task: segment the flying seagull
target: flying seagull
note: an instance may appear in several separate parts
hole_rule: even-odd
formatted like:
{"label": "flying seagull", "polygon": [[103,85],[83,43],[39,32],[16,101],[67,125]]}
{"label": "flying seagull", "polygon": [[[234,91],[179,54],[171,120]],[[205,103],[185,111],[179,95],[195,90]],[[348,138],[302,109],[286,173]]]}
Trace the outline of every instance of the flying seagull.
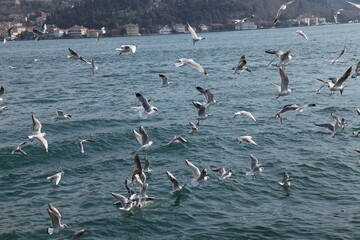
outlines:
{"label": "flying seagull", "polygon": [[281,96],[286,96],[290,94],[296,88],[288,88],[289,80],[285,72],[284,68],[280,67],[279,66],[279,71],[281,79],[281,84],[280,86],[275,84],[271,82],[271,84],[277,88],[278,92],[276,95],[276,98],[279,98]]}
{"label": "flying seagull", "polygon": [[188,29],[190,32],[192,36],[193,44],[194,46],[195,44],[195,43],[201,40],[205,40],[206,39],[205,37],[201,37],[197,36],[196,32],[195,31],[189,24],[190,23],[186,23],[188,24]]}
{"label": "flying seagull", "polygon": [[57,116],[53,118],[55,121],[60,120],[64,120],[69,119],[73,116],[69,114],[63,114],[65,113],[61,110],[57,110],[57,112],[56,110]]}
{"label": "flying seagull", "polygon": [[7,41],[11,41],[15,40],[16,36],[11,33],[11,32],[13,28],[13,26],[11,27],[7,30],[7,35],[8,36],[4,37],[4,43],[5,45]]}
{"label": "flying seagull", "polygon": [[135,45],[121,45],[121,47],[120,48],[116,48],[117,51],[119,51],[119,55],[123,54],[121,53],[126,53],[130,52],[135,53],[137,48],[137,46]]}
{"label": "flying seagull", "polygon": [[174,136],[168,144],[169,145],[174,144],[172,143],[177,143],[181,142],[186,143],[187,141],[186,139],[180,136]]}
{"label": "flying seagull", "polygon": [[146,173],[151,173],[152,171],[152,169],[150,169],[150,162],[146,156],[144,158],[144,164],[143,171]]}
{"label": "flying seagull", "polygon": [[350,75],[352,71],[352,67],[350,67],[339,79],[334,78],[331,82],[323,80],[317,78],[315,79],[324,83],[324,84],[328,84],[328,87],[331,92],[331,95],[333,95],[335,91],[340,91],[341,96],[343,92],[345,87],[344,83],[345,81]]}
{"label": "flying seagull", "polygon": [[203,89],[203,88],[199,86],[195,86],[198,91],[202,94],[203,94],[204,97],[206,101],[203,105],[204,105],[206,109],[207,108],[217,103],[218,103],[218,101],[214,99],[213,93],[208,89]]}
{"label": "flying seagull", "polygon": [[230,169],[226,171],[224,167],[219,167],[221,168],[212,168],[212,171],[217,172],[221,175],[217,178],[221,181],[223,181],[230,177],[233,173],[234,174],[233,170]]}
{"label": "flying seagull", "polygon": [[201,102],[193,101],[193,105],[198,109],[198,117],[195,119],[198,120],[197,126],[198,125],[200,124],[200,120],[205,120],[213,116],[210,114],[206,114],[205,112],[206,108],[203,104],[199,103]]}
{"label": "flying seagull", "polygon": [[[284,53],[283,51],[279,50],[267,50],[264,52],[275,55],[280,59],[280,62],[276,65],[279,67],[283,67],[293,59],[291,58],[295,56],[293,55],[292,55],[290,50]],[[268,64],[270,65],[273,60],[274,62],[274,59]]]}
{"label": "flying seagull", "polygon": [[50,235],[54,233],[57,234],[63,229],[69,227],[65,224],[62,224],[61,221],[62,216],[61,215],[57,208],[55,208],[52,204],[48,203],[48,206],[47,211],[51,219],[52,228],[47,228],[47,233]]}
{"label": "flying seagull", "polygon": [[335,138],[335,134],[340,132],[345,128],[346,122],[344,118],[339,119],[339,118],[332,114],[331,115],[333,121],[331,123],[319,124],[314,123],[315,126],[322,127],[326,129],[332,133],[331,136],[333,138]]}
{"label": "flying seagull", "polygon": [[247,111],[239,111],[234,113],[234,119],[236,116],[245,115],[250,118],[254,121],[256,121],[256,119],[253,115],[253,114]]}
{"label": "flying seagull", "polygon": [[178,181],[177,180],[173,175],[171,172],[167,171],[166,172],[166,173],[173,186],[173,191],[171,193],[179,192],[182,188],[182,186],[180,186]]}
{"label": "flying seagull", "polygon": [[296,33],[301,36],[306,40],[308,40],[308,38],[306,34],[301,30],[296,30]]}
{"label": "flying seagull", "polygon": [[142,107],[139,108],[139,113],[140,117],[145,118],[147,118],[148,114],[154,114],[158,112],[158,110],[157,108],[150,105],[148,100],[139,93],[135,93],[135,94],[137,98],[140,102],[142,106]]}
{"label": "flying seagull", "polygon": [[44,146],[47,153],[48,151],[48,143],[44,136],[46,136],[46,133],[41,133],[41,130],[42,126],[39,120],[34,117],[36,116],[32,115],[33,126],[33,130],[32,135],[29,135],[28,137],[31,141],[35,138],[38,139]]}
{"label": "flying seagull", "polygon": [[247,62],[246,60],[246,56],[244,55],[240,58],[239,62],[236,67],[235,67],[231,70],[235,70],[234,73],[235,74],[239,74],[245,70],[249,72],[252,72],[252,70],[246,66],[245,66]]}
{"label": "flying seagull", "polygon": [[307,104],[300,107],[296,104],[288,104],[284,106],[283,107],[283,108],[277,112],[276,111],[275,117],[279,119],[280,123],[284,124],[283,123],[283,120],[282,115],[289,111],[298,111],[298,113],[299,113],[303,112],[305,108],[310,107],[314,107],[317,105],[315,104]]}
{"label": "flying seagull", "polygon": [[291,0],[293,1],[290,1],[282,5],[281,6],[278,11],[276,16],[273,22],[273,26],[274,25],[277,23],[278,19],[280,16],[282,12],[283,11],[288,7],[286,6],[294,2],[296,0]]}
{"label": "flying seagull", "polygon": [[91,66],[92,74],[95,75],[95,73],[98,69],[98,66],[96,66],[93,58],[92,58],[91,62]]}
{"label": "flying seagull", "polygon": [[250,153],[251,165],[251,171],[247,172],[246,175],[250,175],[254,177],[255,178],[256,178],[255,174],[261,173],[261,172],[266,169],[264,167],[260,167],[261,164],[257,161],[259,160],[257,159],[251,154]]}
{"label": "flying seagull", "polygon": [[61,179],[61,178],[64,174],[64,172],[61,172],[57,173],[53,175],[46,178],[48,181],[49,179],[51,183],[52,182],[54,181],[56,186],[57,185],[58,185]]}
{"label": "flying seagull", "polygon": [[102,35],[106,33],[105,27],[102,27],[100,31],[98,32],[97,41],[99,41],[102,36]]}
{"label": "flying seagull", "polygon": [[200,172],[199,168],[192,164],[190,161],[186,160],[185,161],[186,165],[189,167],[192,172],[194,177],[191,182],[192,187],[193,186],[197,186],[201,182],[208,180],[210,178],[207,175],[207,170],[205,168]]}
{"label": "flying seagull", "polygon": [[76,142],[77,145],[80,153],[84,153],[84,148],[83,143],[88,142],[90,142],[95,143],[96,141],[89,139],[83,139],[85,140],[80,140]]}
{"label": "flying seagull", "polygon": [[127,198],[124,196],[123,195],[112,192],[111,195],[117,199],[118,201],[113,204],[116,205],[122,205],[119,208],[120,210],[129,211],[133,208],[134,205],[133,200],[136,196],[136,194],[132,194],[129,198]]}
{"label": "flying seagull", "polygon": [[339,58],[345,53],[347,49],[346,50],[346,46],[345,46],[342,51],[341,51],[339,55],[336,59],[328,61],[324,60],[326,62],[330,62],[328,63],[334,64],[339,61]]}
{"label": "flying seagull", "polygon": [[253,145],[258,145],[253,139],[252,141],[252,136],[241,136],[235,139],[235,140],[239,142],[241,144],[244,140],[249,143]]}
{"label": "flying seagull", "polygon": [[143,126],[141,125],[140,124],[139,131],[138,133],[136,130],[132,130],[133,133],[137,140],[140,143],[141,147],[137,150],[141,150],[146,151],[153,143],[153,141],[149,141],[148,136],[148,135],[145,130]]}
{"label": "flying seagull", "polygon": [[66,56],[70,59],[78,60],[86,63],[91,64],[90,62],[86,61],[83,57],[78,55],[75,51],[68,47],[68,49],[71,55]]}
{"label": "flying seagull", "polygon": [[291,184],[291,182],[293,179],[289,177],[288,173],[286,172],[284,172],[283,178],[281,182],[279,182],[280,185],[285,187],[289,187]]}
{"label": "flying seagull", "polygon": [[140,158],[138,154],[136,154],[134,160],[134,170],[132,176],[132,180],[133,185],[137,182],[141,185],[145,184],[146,178],[146,176],[141,164]]}
{"label": "flying seagull", "polygon": [[192,134],[193,132],[198,130],[198,128],[196,124],[190,121],[189,124],[191,127],[191,129],[189,133]]}
{"label": "flying seagull", "polygon": [[22,145],[23,147],[26,143],[27,145],[27,142],[23,142],[17,146],[16,147],[14,150],[12,150],[11,154],[18,154],[27,155],[27,154],[26,152],[22,150]]}
{"label": "flying seagull", "polygon": [[166,76],[162,74],[159,74],[160,79],[161,77],[162,82],[162,86],[160,87],[166,87],[170,85],[172,83],[170,82],[169,82]]}
{"label": "flying seagull", "polygon": [[200,72],[205,74],[206,75],[208,74],[202,66],[198,63],[193,60],[194,59],[180,58],[182,59],[177,59],[176,64],[175,62],[176,67],[180,67],[185,65],[189,65],[193,67]]}
{"label": "flying seagull", "polygon": [[48,33],[47,30],[47,26],[48,25],[44,24],[41,29],[42,30],[39,30],[35,28],[33,28],[33,32],[35,35],[35,40],[39,41],[42,37]]}

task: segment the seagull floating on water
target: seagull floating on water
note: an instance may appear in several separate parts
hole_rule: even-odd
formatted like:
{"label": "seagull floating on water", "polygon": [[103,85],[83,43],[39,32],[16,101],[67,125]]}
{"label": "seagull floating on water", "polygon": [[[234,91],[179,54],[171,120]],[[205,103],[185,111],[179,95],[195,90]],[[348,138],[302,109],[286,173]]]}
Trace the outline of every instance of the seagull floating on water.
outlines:
{"label": "seagull floating on water", "polygon": [[62,216],[61,215],[57,208],[55,208],[52,204],[48,203],[48,206],[47,211],[51,219],[52,228],[47,228],[47,233],[50,235],[54,234],[53,233],[57,234],[63,229],[69,227],[65,224],[62,224],[61,221]]}
{"label": "seagull floating on water", "polygon": [[247,172],[246,175],[250,175],[254,177],[255,178],[256,178],[255,174],[261,173],[261,172],[266,169],[264,167],[260,167],[261,164],[258,161],[252,154],[250,154],[251,164],[251,171]]}
{"label": "seagull floating on water", "polygon": [[48,143],[44,136],[46,136],[46,133],[41,133],[42,126],[39,120],[34,117],[36,116],[32,115],[33,127],[33,131],[32,135],[28,136],[28,137],[31,141],[35,138],[38,139],[44,146],[47,153],[48,151]]}
{"label": "seagull floating on water", "polygon": [[284,175],[282,181],[278,183],[282,186],[287,187],[289,187],[291,184],[291,182],[293,179],[289,177],[288,173],[286,172],[284,172]]}
{"label": "seagull floating on water", "polygon": [[280,86],[275,84],[271,82],[271,84],[277,88],[278,92],[276,95],[276,98],[278,98],[282,96],[286,96],[290,94],[296,88],[288,88],[289,80],[285,72],[284,68],[280,67],[279,66],[279,71],[281,79],[281,84]]}
{"label": "seagull floating on water", "polygon": [[51,183],[52,182],[54,181],[56,186],[57,185],[58,185],[61,179],[61,178],[64,174],[64,172],[61,172],[57,173],[53,175],[46,178],[48,181],[49,179]]}
{"label": "seagull floating on water", "polygon": [[206,74],[204,75],[208,75],[208,74],[202,66],[198,63],[193,60],[194,59],[180,58],[182,59],[177,59],[176,64],[175,62],[176,67],[180,67],[185,65],[189,65],[193,67],[200,72]]}
{"label": "seagull floating on water", "polygon": [[18,154],[27,155],[27,154],[26,152],[22,150],[22,148],[26,143],[27,145],[27,142],[23,142],[21,143],[17,146],[16,147],[14,150],[12,150],[11,154]]}
{"label": "seagull floating on water", "polygon": [[196,32],[195,31],[189,24],[190,23],[186,23],[188,24],[188,29],[190,32],[192,36],[193,44],[194,46],[195,44],[195,43],[201,40],[205,40],[206,39],[205,37],[201,37],[197,36]]}
{"label": "seagull floating on water", "polygon": [[171,193],[179,192],[183,187],[184,186],[180,186],[178,181],[177,180],[173,175],[171,172],[167,171],[166,173],[170,181],[172,182],[173,186],[173,191]]}
{"label": "seagull floating on water", "polygon": [[117,51],[119,51],[119,55],[121,55],[121,54],[130,52],[135,53],[137,48],[137,46],[135,45],[121,45],[121,47],[120,48],[116,48]]}
{"label": "seagull floating on water", "polygon": [[53,118],[55,121],[60,120],[64,120],[69,119],[73,116],[70,114],[63,114],[65,113],[61,110],[57,110],[57,112],[56,110],[57,116]]}
{"label": "seagull floating on water", "polygon": [[85,140],[80,140],[76,142],[77,145],[80,153],[84,153],[84,148],[83,143],[88,142],[90,142],[95,143],[96,141],[89,139],[83,139]]}
{"label": "seagull floating on water", "polygon": [[199,168],[198,168],[189,161],[187,160],[185,160],[187,166],[189,167],[192,172],[194,177],[191,182],[191,185],[195,187],[196,186],[200,184],[198,183],[205,181],[209,179],[209,176],[207,176],[207,170],[205,168],[200,172]]}
{"label": "seagull floating on water", "polygon": [[338,79],[334,78],[333,77],[331,82],[316,78],[315,79],[324,83],[324,84],[328,84],[328,87],[331,92],[330,96],[331,95],[333,95],[335,91],[340,91],[341,96],[343,92],[345,87],[344,83],[345,81],[350,75],[352,71],[352,67],[350,67],[343,75],[343,76]]}
{"label": "seagull floating on water", "polygon": [[306,40],[308,40],[308,38],[306,34],[301,30],[296,30],[296,33],[301,36]]}
{"label": "seagull floating on water", "polygon": [[224,167],[219,167],[221,168],[212,168],[212,171],[217,172],[221,175],[218,178],[218,180],[223,181],[230,177],[230,176],[235,173],[230,169],[226,171]]}
{"label": "seagull floating on water", "polygon": [[235,70],[234,73],[235,74],[239,74],[245,70],[249,72],[252,72],[252,70],[246,66],[245,66],[247,62],[246,60],[246,56],[244,55],[240,58],[239,62],[236,67],[235,67],[231,70]]}
{"label": "seagull floating on water", "polygon": [[140,143],[141,147],[137,150],[141,150],[146,151],[153,143],[153,141],[149,141],[148,135],[145,130],[143,126],[141,125],[140,124],[139,131],[138,133],[136,130],[134,130],[132,131],[137,140]]}

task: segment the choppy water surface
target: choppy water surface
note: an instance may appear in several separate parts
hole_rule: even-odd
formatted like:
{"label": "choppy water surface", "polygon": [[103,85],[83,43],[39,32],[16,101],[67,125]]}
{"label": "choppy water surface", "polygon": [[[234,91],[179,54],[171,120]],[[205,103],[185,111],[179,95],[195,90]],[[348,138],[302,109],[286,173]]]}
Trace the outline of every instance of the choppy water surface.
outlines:
{"label": "choppy water surface", "polygon": [[[198,34],[208,38],[192,47],[190,34],[182,35],[111,38],[96,39],[9,42],[0,48],[1,83],[6,88],[1,105],[10,109],[0,114],[0,239],[69,239],[76,230],[86,228],[83,239],[330,239],[356,239],[359,235],[360,220],[359,191],[359,154],[353,150],[360,147],[359,140],[350,133],[360,128],[356,109],[359,105],[359,80],[347,79],[343,97],[337,93],[331,97],[327,88],[319,94],[307,92],[322,85],[313,78],[339,77],[352,65],[356,65],[360,58],[359,43],[360,35],[359,24],[349,24],[301,28],[309,36],[309,42],[294,33],[296,28]],[[110,191],[126,195],[124,180],[131,177],[134,157],[139,146],[131,130],[144,126],[154,144],[146,153],[152,164],[153,173],[148,177],[149,194],[157,199],[141,209],[123,212],[114,205]],[[296,55],[286,69],[292,87],[297,88],[291,95],[275,99],[276,90],[269,82],[281,83],[277,67],[261,67],[273,58],[265,53],[266,49],[291,50]],[[200,93],[195,89],[196,85],[210,89],[219,103],[209,109],[213,117],[201,123],[199,131],[190,136],[188,122],[195,121],[197,112],[191,101],[204,101]],[[10,155],[14,146],[25,140],[32,130],[32,113],[40,120],[49,143],[49,153],[37,141],[25,146],[28,156]],[[49,202],[58,208],[70,228],[62,231],[61,236],[48,236],[45,229],[51,226],[46,207]],[[333,140],[329,133],[313,124],[331,122],[330,113],[347,119],[348,127]],[[130,106],[140,106],[134,92],[140,92],[159,109],[159,113],[142,120]],[[211,179],[195,188],[189,185],[192,175],[185,163],[185,158],[201,168],[207,168]],[[283,105],[316,103],[317,107],[305,110],[302,115],[286,113],[283,125],[273,116]],[[69,46],[87,59],[94,58],[99,70],[93,77],[89,65],[66,58]],[[206,76],[187,66],[176,68],[174,64],[177,58],[191,58],[203,65],[210,75]],[[250,168],[250,153],[258,158],[266,170],[255,179],[244,175]],[[170,195],[171,187],[165,171],[171,171],[182,184],[187,184],[182,194]],[[210,168],[221,166],[234,169],[235,173],[227,182],[220,182]],[[234,75],[232,69],[242,55],[247,55],[248,65],[253,71]],[[123,44],[137,44],[137,53],[119,55],[114,49]],[[282,188],[277,182],[281,180],[284,170],[295,180],[289,189]],[[53,118],[58,108],[73,115],[71,120],[54,122]],[[59,186],[47,182],[46,177],[63,170],[65,174]],[[236,143],[235,138],[244,135],[252,135],[258,146]],[[75,144],[78,139],[92,138],[97,142],[85,144],[85,154],[80,154]],[[253,113],[257,121],[241,116],[233,119],[233,111],[246,110]],[[189,141],[185,144],[166,145],[174,135],[181,135]],[[165,74],[173,84],[166,88],[160,88],[159,73]],[[335,59],[345,45],[348,50],[335,65],[322,61]]]}

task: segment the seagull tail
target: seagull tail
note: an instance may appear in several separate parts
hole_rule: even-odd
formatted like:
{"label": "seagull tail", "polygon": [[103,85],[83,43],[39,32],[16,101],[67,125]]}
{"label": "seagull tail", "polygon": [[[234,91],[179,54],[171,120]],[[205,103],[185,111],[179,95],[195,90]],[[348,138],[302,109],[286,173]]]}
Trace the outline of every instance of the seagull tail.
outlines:
{"label": "seagull tail", "polygon": [[54,233],[54,228],[48,228],[47,231],[48,234],[51,235]]}

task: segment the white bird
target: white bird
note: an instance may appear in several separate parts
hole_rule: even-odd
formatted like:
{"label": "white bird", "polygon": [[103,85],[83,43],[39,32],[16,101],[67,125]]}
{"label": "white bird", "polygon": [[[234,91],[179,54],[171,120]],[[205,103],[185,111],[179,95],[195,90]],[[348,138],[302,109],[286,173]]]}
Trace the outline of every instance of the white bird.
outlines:
{"label": "white bird", "polygon": [[209,176],[207,176],[207,170],[205,168],[200,172],[199,168],[198,168],[189,161],[187,160],[185,160],[185,161],[187,165],[190,169],[192,172],[194,177],[191,182],[191,185],[194,186],[200,185],[199,184],[200,182],[205,181],[209,179]]}
{"label": "white bird", "polygon": [[280,123],[284,124],[283,123],[283,120],[282,115],[289,111],[298,111],[298,114],[304,111],[305,108],[310,107],[314,107],[317,105],[315,104],[307,104],[300,107],[296,104],[288,104],[284,106],[283,107],[282,109],[275,113],[275,117],[279,119]]}
{"label": "white bird", "polygon": [[39,30],[35,28],[33,28],[33,33],[34,33],[36,37],[35,36],[35,40],[39,41],[41,38],[42,37],[47,34],[48,34],[47,30],[47,26],[48,25],[44,24],[41,29],[42,30]]}
{"label": "white bird", "polygon": [[98,66],[96,66],[93,58],[92,58],[91,62],[91,66],[92,74],[95,75],[95,73],[98,69]]}
{"label": "white bird", "polygon": [[239,111],[234,113],[234,119],[236,116],[245,115],[250,118],[254,121],[256,121],[256,119],[253,115],[253,114],[247,111]]}
{"label": "white bird", "polygon": [[236,137],[236,141],[237,141],[241,144],[244,140],[250,144],[254,145],[258,145],[253,139],[252,141],[252,136],[241,136],[237,138]]}
{"label": "white bird", "polygon": [[293,179],[289,177],[288,173],[286,172],[284,172],[284,175],[282,181],[278,183],[282,186],[287,187],[289,187],[291,184],[291,182]]}
{"label": "white bird", "polygon": [[9,109],[10,108],[6,106],[2,106],[1,108],[0,106],[0,113],[1,113]]}
{"label": "white bird", "polygon": [[360,133],[360,130],[358,130],[354,132],[351,133],[357,137]]}
{"label": "white bird", "polygon": [[205,70],[200,64],[196,62],[192,59],[182,58],[178,59],[177,58],[176,64],[175,62],[176,67],[180,67],[185,65],[189,65],[193,67],[200,72],[206,74],[204,75],[208,75],[208,74]]}
{"label": "white bird", "polygon": [[332,114],[331,113],[332,121],[333,119],[332,123],[318,124],[314,123],[315,126],[322,127],[328,130],[332,133],[331,136],[331,137],[335,138],[336,133],[338,133],[342,131],[345,128],[346,122],[344,118],[339,119],[339,118]]}
{"label": "white bird", "polygon": [[356,68],[353,75],[350,77],[355,78],[357,78],[355,77],[360,76],[360,60],[357,64]]}
{"label": "white bird", "polygon": [[152,169],[150,169],[150,162],[146,156],[144,158],[144,164],[143,171],[146,173],[151,173],[152,171]]}
{"label": "white bird", "polygon": [[140,143],[141,147],[137,150],[141,150],[146,151],[153,143],[153,141],[149,141],[148,135],[145,130],[143,126],[141,125],[140,124],[139,131],[138,133],[136,130],[132,130],[133,133],[137,140]]}
{"label": "white bird", "polygon": [[158,109],[149,104],[149,100],[148,100],[142,96],[143,95],[139,93],[135,93],[135,94],[137,98],[140,102],[142,106],[142,107],[139,108],[139,113],[140,117],[145,118],[150,114],[154,114],[158,112]]}
{"label": "white bird", "polygon": [[3,42],[4,40],[4,44],[6,44],[7,41],[12,41],[16,39],[16,36],[11,33],[11,32],[13,28],[13,26],[11,27],[7,30],[7,36],[5,36]]}
{"label": "white bird", "polygon": [[337,24],[338,23],[338,19],[337,21],[338,18],[338,15],[342,13],[340,12],[344,10],[345,9],[340,9],[333,11],[333,13],[334,23]]}
{"label": "white bird", "polygon": [[244,55],[240,58],[239,62],[236,67],[232,68],[232,70],[236,70],[234,72],[234,74],[239,74],[245,70],[249,72],[252,72],[252,70],[246,66],[245,66],[247,63],[246,56]]}
{"label": "white bird", "polygon": [[308,40],[308,38],[306,34],[301,30],[296,30],[296,33],[301,36],[306,40]]}
{"label": "white bird", "polygon": [[[290,50],[286,52],[285,53],[280,50],[266,50],[265,52],[267,53],[276,55],[280,60],[278,64],[276,65],[279,67],[283,67],[293,59],[291,58],[295,56],[293,55],[292,55]],[[273,60],[274,62],[274,59],[268,64],[270,65]]]}
{"label": "white bird", "polygon": [[18,154],[27,155],[27,153],[21,149],[23,145],[24,146],[26,143],[27,145],[27,142],[23,142],[21,143],[19,144],[21,145],[15,146],[17,147],[13,150],[12,150],[11,154]]}
{"label": "white bird", "polygon": [[250,154],[251,164],[251,171],[247,172],[246,175],[250,175],[254,177],[255,179],[255,174],[261,173],[261,172],[266,169],[264,167],[260,167],[261,164],[258,161],[252,154]]}
{"label": "white bird", "polygon": [[32,115],[33,126],[33,130],[32,135],[28,136],[28,137],[31,141],[35,138],[38,139],[44,146],[47,153],[48,151],[48,143],[44,136],[46,136],[46,133],[41,133],[42,126],[39,120],[34,117],[36,116]]}
{"label": "white bird", "polygon": [[135,53],[137,48],[137,46],[135,45],[121,45],[121,47],[120,48],[116,48],[117,51],[119,51],[119,55],[123,54],[121,53],[126,53],[130,52]]}
{"label": "white bird", "polygon": [[141,165],[140,157],[137,153],[134,160],[134,170],[132,176],[132,180],[131,180],[133,185],[137,182],[141,185],[143,185],[145,183],[146,179],[146,174],[145,174]]}
{"label": "white bird", "polygon": [[286,6],[294,2],[296,0],[291,0],[293,1],[290,1],[282,5],[281,6],[277,12],[277,14],[273,22],[273,26],[274,25],[277,23],[278,19],[280,16],[280,15],[282,12],[283,11],[288,7]]}
{"label": "white bird", "polygon": [[48,181],[49,179],[51,183],[52,182],[54,181],[56,186],[57,185],[58,185],[61,179],[61,178],[64,174],[64,172],[61,172],[57,173],[53,175],[46,178]]}
{"label": "white bird", "polygon": [[212,168],[212,171],[217,172],[221,175],[217,178],[221,181],[223,181],[230,177],[230,176],[235,173],[230,169],[226,171],[224,167],[219,167],[221,168]]}
{"label": "white bird", "polygon": [[339,61],[339,58],[345,53],[347,49],[346,50],[346,45],[343,50],[342,50],[337,58],[333,60],[328,61],[324,60],[324,62],[328,62],[332,64],[334,64]]}
{"label": "white bird", "polygon": [[81,56],[76,53],[75,51],[68,47],[68,49],[71,55],[68,55],[67,58],[81,61],[86,63],[91,64],[91,63],[86,60]]}
{"label": "white bird", "polygon": [[191,129],[189,133],[192,134],[190,133],[194,133],[193,132],[198,130],[198,128],[196,124],[190,121],[189,124],[191,127]]}
{"label": "white bird", "polygon": [[166,87],[170,85],[172,83],[170,82],[169,82],[166,76],[162,74],[159,74],[160,79],[161,77],[162,82],[162,86],[160,87]]}
{"label": "white bird", "polygon": [[205,120],[213,116],[210,114],[206,114],[205,112],[206,108],[203,104],[199,103],[201,102],[193,101],[193,105],[198,109],[198,117],[195,119],[198,120],[197,126],[198,125],[200,124],[200,120]]}
{"label": "white bird", "polygon": [[177,180],[173,175],[171,172],[167,171],[166,172],[166,173],[170,181],[172,182],[173,186],[173,191],[171,193],[179,192],[183,187],[184,186],[180,186],[178,181]]}
{"label": "white bird", "polygon": [[352,71],[352,67],[350,67],[339,79],[334,78],[331,82],[316,78],[315,79],[324,83],[324,84],[328,84],[328,87],[331,92],[331,95],[333,95],[335,91],[340,91],[341,96],[343,92],[345,87],[344,82],[350,75]]}
{"label": "white bird", "polygon": [[53,118],[55,121],[60,120],[64,120],[69,119],[73,116],[70,114],[63,114],[65,113],[61,110],[57,110],[57,112],[56,110],[57,116]]}
{"label": "white bird", "polygon": [[279,71],[281,79],[281,84],[280,86],[275,84],[271,82],[272,85],[275,86],[278,91],[277,95],[276,93],[276,98],[279,98],[281,96],[286,96],[290,94],[295,88],[288,88],[289,80],[285,72],[284,68],[280,67],[279,66]]}
{"label": "white bird", "polygon": [[202,105],[204,105],[206,109],[207,108],[213,105],[218,103],[218,101],[216,100],[214,100],[214,96],[212,92],[208,89],[203,89],[203,88],[199,86],[195,86],[198,91],[202,94],[203,94],[204,97],[206,102]]}
{"label": "white bird", "polygon": [[85,230],[86,229],[81,229],[83,230],[80,230],[74,233],[73,238],[72,236],[71,240],[77,240],[84,234]]}
{"label": "white bird", "polygon": [[171,141],[167,144],[170,145],[174,143],[178,143],[181,142],[186,143],[187,141],[186,139],[180,136],[175,136],[170,140]]}
{"label": "white bird", "polygon": [[190,32],[192,36],[193,44],[194,46],[195,44],[195,43],[201,40],[205,40],[206,39],[205,37],[201,37],[197,36],[196,32],[195,31],[189,24],[190,23],[186,23],[188,24],[188,29]]}
{"label": "white bird", "polygon": [[[3,95],[5,90],[3,86],[0,86],[0,97]],[[4,100],[2,99],[4,98],[0,98],[0,101]]]}
{"label": "white bird", "polygon": [[117,199],[118,201],[115,202],[114,205],[120,205],[119,209],[122,210],[126,211],[130,211],[133,207],[134,206],[133,199],[134,198],[136,197],[136,194],[131,194],[133,195],[129,198],[127,198],[124,196],[123,195],[112,192],[111,195]]}
{"label": "white bird", "polygon": [[62,216],[61,215],[57,208],[55,208],[52,204],[48,203],[48,206],[47,211],[51,219],[52,228],[47,228],[47,233],[50,235],[54,233],[57,234],[63,229],[69,227],[65,224],[62,224],[61,221]]}
{"label": "white bird", "polygon": [[99,41],[102,36],[102,35],[106,33],[105,27],[102,27],[100,31],[98,32],[97,41]]}
{"label": "white bird", "polygon": [[90,142],[95,143],[96,141],[89,139],[85,139],[83,140],[78,140],[76,143],[78,147],[80,153],[84,153],[84,148],[83,143],[88,142]]}

